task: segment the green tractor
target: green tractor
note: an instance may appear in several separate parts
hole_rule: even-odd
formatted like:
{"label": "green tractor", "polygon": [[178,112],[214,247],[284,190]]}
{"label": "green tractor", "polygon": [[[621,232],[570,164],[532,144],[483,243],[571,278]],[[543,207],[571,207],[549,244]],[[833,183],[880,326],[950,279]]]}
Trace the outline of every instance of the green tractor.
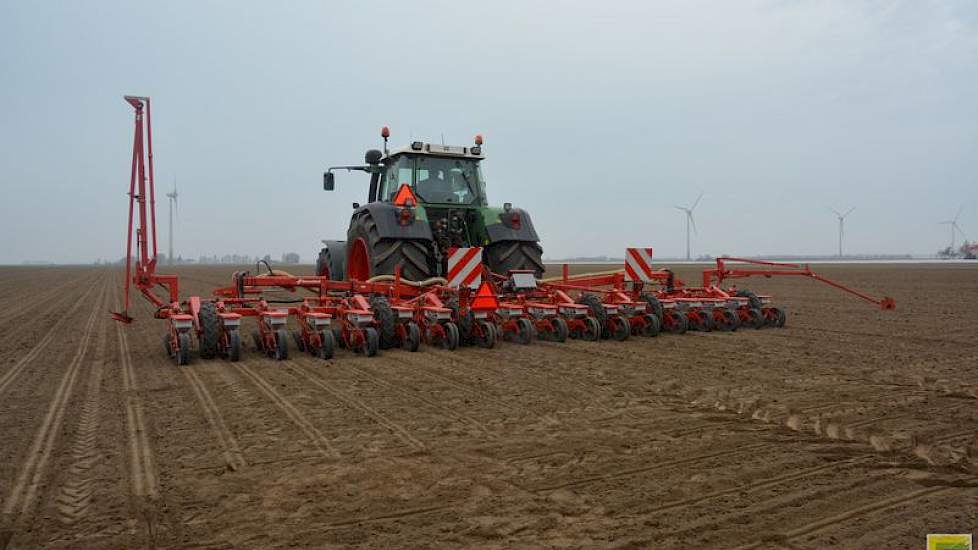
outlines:
{"label": "green tractor", "polygon": [[324,189],[329,191],[335,188],[334,170],[364,171],[370,175],[367,203],[362,205],[356,203],[345,241],[325,241],[317,261],[317,274],[336,280],[352,279],[364,281],[379,275],[391,275],[399,265],[402,278],[418,281],[445,275],[448,251],[455,247],[483,247],[483,262],[495,273],[505,274],[511,270],[533,270],[539,278],[544,270],[539,239],[528,213],[507,203],[501,207],[488,206],[480,163],[484,159],[481,136],[476,136],[474,146],[450,146],[414,141],[409,146],[393,150],[386,148],[390,130],[385,126],[381,134],[384,140],[384,152],[372,148],[365,153],[365,165],[330,167],[324,175]]}

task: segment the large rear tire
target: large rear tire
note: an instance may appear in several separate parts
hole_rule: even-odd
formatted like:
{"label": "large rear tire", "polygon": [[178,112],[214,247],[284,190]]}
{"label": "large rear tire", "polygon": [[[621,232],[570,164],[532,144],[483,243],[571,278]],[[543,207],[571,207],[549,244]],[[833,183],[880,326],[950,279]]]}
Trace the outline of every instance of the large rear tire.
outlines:
{"label": "large rear tire", "polygon": [[346,273],[350,279],[365,280],[378,275],[392,275],[398,265],[401,269],[401,277],[413,281],[420,281],[430,278],[433,272],[431,264],[432,256],[430,242],[423,239],[380,238],[376,222],[369,212],[364,212],[353,221],[348,233]]}
{"label": "large rear tire", "polygon": [[488,267],[495,273],[504,275],[513,270],[532,270],[537,278],[541,278],[545,269],[542,258],[542,248],[537,242],[529,241],[500,241],[489,244],[486,248]]}
{"label": "large rear tire", "polygon": [[324,241],[325,247],[320,250],[316,265],[316,275],[329,277],[330,280],[344,280],[346,275],[345,265],[346,255],[346,243],[343,241]]}

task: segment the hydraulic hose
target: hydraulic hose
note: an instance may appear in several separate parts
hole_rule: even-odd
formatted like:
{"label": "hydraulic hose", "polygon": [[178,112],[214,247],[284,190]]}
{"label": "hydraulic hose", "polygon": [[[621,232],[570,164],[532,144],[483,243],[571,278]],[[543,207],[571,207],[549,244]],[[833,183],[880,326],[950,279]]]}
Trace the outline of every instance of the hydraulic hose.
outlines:
{"label": "hydraulic hose", "polygon": [[[400,282],[409,286],[420,287],[425,287],[438,284],[441,285],[447,285],[447,279],[440,277],[431,277],[419,282],[412,281],[402,278],[401,277]],[[394,275],[377,275],[367,280],[366,283],[385,282],[391,282],[395,280]]]}

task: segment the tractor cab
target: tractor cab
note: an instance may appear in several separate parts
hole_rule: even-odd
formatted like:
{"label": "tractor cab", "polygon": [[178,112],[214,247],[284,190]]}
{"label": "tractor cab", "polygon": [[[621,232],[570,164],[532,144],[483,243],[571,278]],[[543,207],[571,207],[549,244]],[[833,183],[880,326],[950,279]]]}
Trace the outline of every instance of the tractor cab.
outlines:
{"label": "tractor cab", "polygon": [[[383,169],[379,179],[375,200],[392,202],[402,184],[408,185],[420,204],[434,204],[461,207],[475,207],[487,205],[485,183],[480,166],[483,157],[479,147],[455,147],[413,142],[411,146],[392,152],[382,159]],[[480,154],[471,154],[471,149],[476,149]]]}

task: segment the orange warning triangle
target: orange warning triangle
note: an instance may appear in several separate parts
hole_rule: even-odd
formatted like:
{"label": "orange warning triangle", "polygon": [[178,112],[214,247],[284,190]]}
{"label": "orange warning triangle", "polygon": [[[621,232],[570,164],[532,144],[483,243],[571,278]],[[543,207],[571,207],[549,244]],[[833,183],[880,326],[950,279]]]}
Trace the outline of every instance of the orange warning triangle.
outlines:
{"label": "orange warning triangle", "polygon": [[483,281],[478,290],[471,304],[471,309],[482,311],[495,311],[499,306],[497,296],[494,294],[488,281]]}
{"label": "orange warning triangle", "polygon": [[417,200],[409,185],[406,183],[402,183],[399,188],[393,200],[394,204],[400,206],[404,206],[409,198],[417,206]]}

